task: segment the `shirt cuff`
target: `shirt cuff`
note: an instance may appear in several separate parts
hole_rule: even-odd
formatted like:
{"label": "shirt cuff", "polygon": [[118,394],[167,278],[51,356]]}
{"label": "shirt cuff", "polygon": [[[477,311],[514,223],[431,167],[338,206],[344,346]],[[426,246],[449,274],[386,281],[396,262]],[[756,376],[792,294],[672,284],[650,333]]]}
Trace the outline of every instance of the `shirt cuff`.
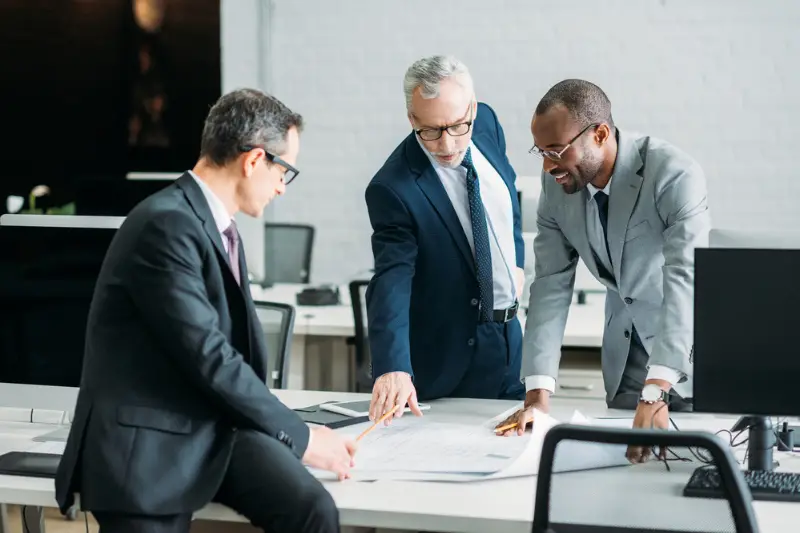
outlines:
{"label": "shirt cuff", "polygon": [[667,381],[672,386],[680,382],[681,376],[680,372],[671,368],[659,365],[651,365],[649,369],[646,379],[655,379]]}
{"label": "shirt cuff", "polygon": [[552,394],[554,393],[556,381],[553,377],[544,375],[537,375],[533,376],[529,376],[525,378],[526,392],[536,389],[544,389],[548,391]]}

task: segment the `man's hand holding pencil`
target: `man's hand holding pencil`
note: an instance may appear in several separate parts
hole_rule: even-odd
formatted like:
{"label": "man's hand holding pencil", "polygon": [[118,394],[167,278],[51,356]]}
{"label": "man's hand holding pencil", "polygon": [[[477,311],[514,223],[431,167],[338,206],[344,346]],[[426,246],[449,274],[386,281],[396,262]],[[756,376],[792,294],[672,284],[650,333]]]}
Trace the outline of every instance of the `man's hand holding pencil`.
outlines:
{"label": "man's hand holding pencil", "polygon": [[545,390],[537,390],[528,391],[523,408],[518,410],[497,425],[495,429],[496,434],[503,436],[523,435],[528,426],[534,424],[533,415],[534,408],[547,413],[549,409],[549,392]]}

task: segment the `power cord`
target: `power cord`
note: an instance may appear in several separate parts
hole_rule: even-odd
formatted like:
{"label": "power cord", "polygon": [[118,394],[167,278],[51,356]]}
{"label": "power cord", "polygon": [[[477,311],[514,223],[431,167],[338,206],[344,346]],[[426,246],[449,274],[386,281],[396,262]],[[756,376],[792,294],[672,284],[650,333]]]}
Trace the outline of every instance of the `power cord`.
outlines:
{"label": "power cord", "polygon": [[[662,450],[659,447],[659,452],[656,456],[664,465],[667,471],[671,471],[669,461],[692,462],[692,458],[681,456],[671,449]],[[749,442],[747,437],[740,441],[736,440],[749,428],[745,428],[733,434],[730,430],[724,429],[716,431],[715,436],[727,434],[729,438],[729,447],[735,448]],[[714,462],[706,450],[689,446],[687,449],[694,459],[706,466],[714,466]],[[651,419],[650,429],[655,429],[655,419],[660,410],[668,406],[668,402],[664,402],[654,413]],[[672,417],[669,417],[669,422],[676,431],[681,431]],[[746,450],[745,461],[747,452]]]}

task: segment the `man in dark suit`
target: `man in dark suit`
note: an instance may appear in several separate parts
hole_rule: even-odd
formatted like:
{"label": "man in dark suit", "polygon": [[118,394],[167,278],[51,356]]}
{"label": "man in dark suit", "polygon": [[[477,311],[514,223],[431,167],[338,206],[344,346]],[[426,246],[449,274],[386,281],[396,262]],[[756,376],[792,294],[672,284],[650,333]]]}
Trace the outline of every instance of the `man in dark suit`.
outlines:
{"label": "man in dark suit", "polygon": [[80,493],[82,507],[93,512],[103,532],[188,531],[192,513],[212,500],[225,504],[267,531],[338,531],[338,513],[330,495],[302,464],[335,472],[347,478],[356,446],[326,428],[310,428],[266,388],[266,345],[248,288],[244,253],[232,216],[239,211],[259,219],[265,206],[294,178],[302,119],[274,98],[246,88],[224,95],[210,110],[202,136],[200,159],[192,170],[133,209],[111,243],[97,283],[88,323],[82,380],[71,431],[56,479],[57,500],[62,511],[73,503],[73,493]]}
{"label": "man in dark suit", "polygon": [[367,290],[369,337],[374,383],[370,414],[375,419],[399,404],[420,416],[417,401],[443,397],[460,397],[522,399],[524,391],[520,378],[522,332],[516,314],[523,281],[524,249],[514,172],[506,157],[504,133],[492,108],[475,100],[471,77],[465,66],[452,56],[434,56],[416,61],[407,71],[404,82],[407,111],[413,130],[386,161],[366,189],[366,201],[373,230],[372,243],[376,271]]}

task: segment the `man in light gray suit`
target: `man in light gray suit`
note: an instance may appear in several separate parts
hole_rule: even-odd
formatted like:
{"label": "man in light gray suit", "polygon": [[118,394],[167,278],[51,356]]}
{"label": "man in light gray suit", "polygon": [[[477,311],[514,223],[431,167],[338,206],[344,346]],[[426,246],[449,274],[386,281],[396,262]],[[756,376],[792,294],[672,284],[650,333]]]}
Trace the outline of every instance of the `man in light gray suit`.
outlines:
{"label": "man in light gray suit", "polygon": [[[600,88],[584,80],[565,80],[552,87],[538,104],[531,126],[534,142],[531,152],[543,157],[542,186],[534,245],[535,277],[531,287],[521,369],[526,385],[525,407],[502,424],[517,422],[519,434],[532,419],[532,407],[547,411],[558,373],[564,330],[571,301],[578,258],[582,258],[592,274],[607,287],[601,363],[608,407],[636,410],[633,427],[668,427],[668,409],[691,410],[692,382],[694,249],[707,244],[710,223],[704,174],[698,163],[678,148],[662,140],[617,129],[612,118],[610,101]],[[627,454],[632,461],[644,461],[651,451],[631,448]]]}

